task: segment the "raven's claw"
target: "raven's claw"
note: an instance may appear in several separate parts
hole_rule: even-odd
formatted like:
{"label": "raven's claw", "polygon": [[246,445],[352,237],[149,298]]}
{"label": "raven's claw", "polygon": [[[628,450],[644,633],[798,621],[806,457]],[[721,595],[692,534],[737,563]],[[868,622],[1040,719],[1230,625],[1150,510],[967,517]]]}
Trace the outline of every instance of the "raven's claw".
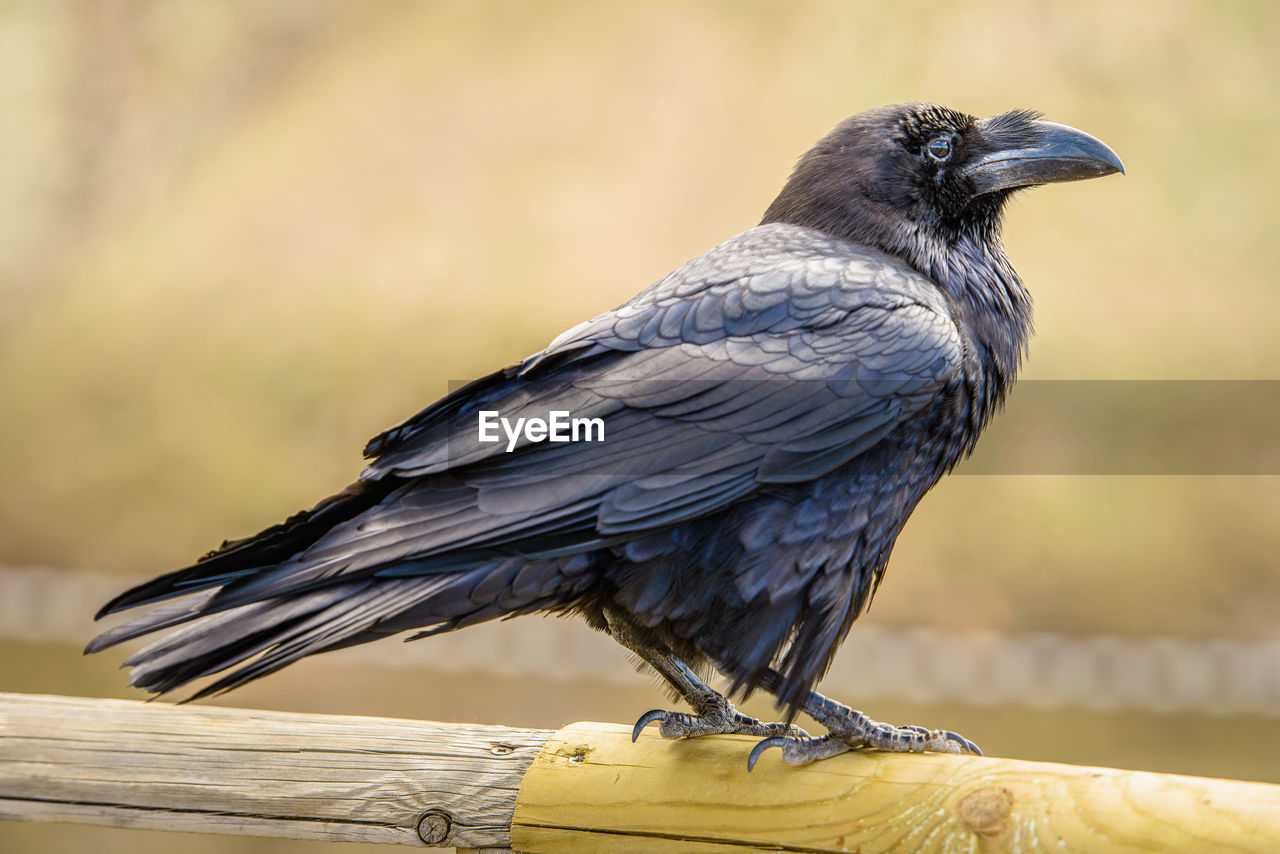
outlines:
{"label": "raven's claw", "polygon": [[669,713],[661,709],[654,709],[642,715],[636,722],[633,728],[632,735],[632,739],[633,743],[638,740],[639,736],[644,728],[654,721],[658,721],[665,720]]}
{"label": "raven's claw", "polygon": [[979,756],[984,756],[983,751],[972,741],[953,731],[942,731],[942,733],[948,740],[958,743],[962,749],[961,752]]}
{"label": "raven's claw", "polygon": [[786,736],[776,736],[761,740],[752,750],[749,755],[747,764],[749,772],[753,770],[756,763],[762,753],[772,747],[782,748],[787,744],[788,740]]}
{"label": "raven's claw", "polygon": [[753,770],[755,763],[766,750],[775,746],[781,748],[783,761],[788,765],[802,765],[844,753],[852,749],[851,745],[832,735],[828,734],[820,737],[776,737],[764,739],[754,747],[748,758],[748,771]]}
{"label": "raven's claw", "polygon": [[738,712],[728,700],[716,693],[699,704],[698,715],[657,709],[647,712],[638,719],[632,731],[632,741],[637,740],[643,729],[655,721],[660,721],[660,734],[669,739],[684,739],[716,734],[737,734],[773,737],[807,738],[808,734],[802,729],[794,725],[780,722],[766,723]]}

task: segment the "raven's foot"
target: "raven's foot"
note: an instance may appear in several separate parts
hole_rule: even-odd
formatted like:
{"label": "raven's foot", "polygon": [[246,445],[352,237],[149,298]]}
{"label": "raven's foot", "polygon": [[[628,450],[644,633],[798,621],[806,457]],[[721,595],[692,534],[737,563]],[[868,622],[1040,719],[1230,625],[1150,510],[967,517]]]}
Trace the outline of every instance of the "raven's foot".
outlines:
{"label": "raven's foot", "polygon": [[738,712],[727,698],[711,690],[706,696],[698,697],[694,707],[698,714],[691,714],[657,709],[647,712],[639,718],[633,729],[632,740],[636,740],[644,728],[654,721],[661,721],[659,731],[663,737],[670,739],[683,739],[715,734],[739,734],[797,740],[808,740],[809,736],[804,730],[794,725],[780,722],[766,723]]}
{"label": "raven's foot", "polygon": [[771,747],[781,747],[783,761],[789,765],[801,765],[827,758],[855,749],[875,749],[890,752],[931,752],[982,755],[982,751],[972,741],[952,731],[932,730],[917,726],[895,726],[874,721],[864,714],[813,693],[805,711],[829,729],[828,734],[817,738],[776,736],[764,739],[752,751],[748,759],[748,769],[752,769],[762,753]]}

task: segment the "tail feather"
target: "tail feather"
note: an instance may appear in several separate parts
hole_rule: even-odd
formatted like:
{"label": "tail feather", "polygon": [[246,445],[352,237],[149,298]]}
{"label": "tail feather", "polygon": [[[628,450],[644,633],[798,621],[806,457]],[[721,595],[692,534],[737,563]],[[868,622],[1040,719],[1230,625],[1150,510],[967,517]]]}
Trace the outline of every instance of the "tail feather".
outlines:
{"label": "tail feather", "polygon": [[[181,650],[179,654],[152,659],[142,655],[131,656],[125,665],[131,667],[130,684],[156,694],[166,693],[189,683],[245,661],[271,648],[280,632],[290,624],[277,624],[246,634],[238,634],[216,648],[198,655],[189,650]],[[189,701],[214,692],[204,690],[186,699]],[[265,610],[255,606],[246,606],[245,610]]]}
{"label": "tail feather", "polygon": [[84,654],[92,654],[147,634],[187,623],[205,614],[205,606],[216,594],[217,590],[206,590],[194,594],[189,598],[159,606],[127,622],[103,632],[89,642],[84,650]]}
{"label": "tail feather", "polygon": [[[268,600],[197,618],[180,628],[156,639],[126,659],[125,665],[147,672],[149,668],[170,668],[238,646],[240,639],[262,635],[277,638],[286,630],[337,601],[357,594],[362,584],[356,583],[283,600]],[[237,663],[226,659],[218,670]]]}
{"label": "tail feather", "polygon": [[382,481],[358,482],[325,499],[309,510],[301,511],[285,521],[248,538],[226,542],[191,566],[162,576],[131,588],[108,602],[96,615],[96,619],[129,608],[226,585],[238,579],[254,575],[263,569],[285,561],[319,539],[335,525],[354,517],[375,505],[398,484],[393,477]]}
{"label": "tail feather", "polygon": [[[202,591],[186,602],[164,605],[98,637],[89,647],[91,652],[159,629],[181,626],[131,655],[124,664],[132,668],[131,684],[154,693],[165,693],[193,681],[235,668],[188,698],[194,699],[226,691],[275,671],[303,657],[416,628],[432,633],[546,606],[569,592],[558,560],[534,562],[509,557],[447,574],[391,578],[363,577],[304,592],[287,594],[212,612],[204,607],[216,599],[217,591]],[[531,574],[521,592],[513,591],[510,576]],[[485,584],[496,576],[508,583]]]}
{"label": "tail feather", "polygon": [[124,664],[132,668],[130,684],[159,694],[255,659],[193,695],[193,699],[225,691],[278,669],[302,657],[337,646],[350,636],[369,632],[382,621],[438,593],[450,579],[438,578],[429,580],[409,579],[394,585],[375,585],[367,580],[335,586],[300,595],[262,601],[202,617],[138,650]]}
{"label": "tail feather", "polygon": [[363,639],[376,630],[381,614],[397,614],[446,588],[447,579],[437,578],[425,583],[414,580],[390,586],[378,585],[317,611],[311,616],[290,624],[271,638],[271,647],[254,660],[219,679],[196,694],[193,699],[227,691],[278,670],[303,657],[347,646],[357,638]]}

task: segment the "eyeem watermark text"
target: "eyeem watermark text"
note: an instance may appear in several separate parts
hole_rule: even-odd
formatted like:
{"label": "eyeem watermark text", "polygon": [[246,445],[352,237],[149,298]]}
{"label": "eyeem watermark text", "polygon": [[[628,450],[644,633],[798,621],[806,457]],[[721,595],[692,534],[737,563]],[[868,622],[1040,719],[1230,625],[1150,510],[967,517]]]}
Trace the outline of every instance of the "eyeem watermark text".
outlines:
{"label": "eyeem watermark text", "polygon": [[573,418],[568,411],[558,410],[549,411],[547,419],[536,417],[521,417],[513,420],[503,417],[496,410],[481,410],[478,414],[478,441],[482,443],[495,443],[502,440],[500,433],[505,433],[507,441],[506,452],[513,452],[522,435],[529,443],[552,442],[596,442],[604,440],[604,422],[602,418]]}

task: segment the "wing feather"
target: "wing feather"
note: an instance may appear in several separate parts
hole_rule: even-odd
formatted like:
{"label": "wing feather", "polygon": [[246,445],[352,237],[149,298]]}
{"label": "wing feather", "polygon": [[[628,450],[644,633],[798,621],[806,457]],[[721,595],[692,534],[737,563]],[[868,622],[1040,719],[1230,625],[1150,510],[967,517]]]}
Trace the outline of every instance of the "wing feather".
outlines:
{"label": "wing feather", "polygon": [[[231,579],[202,608],[206,613],[373,575],[429,575],[451,572],[510,554],[528,558],[583,553],[717,512],[771,485],[814,479],[863,453],[955,388],[965,345],[935,286],[893,258],[796,227],[762,225],[692,261],[620,308],[579,325],[524,362],[471,383],[369,442],[364,484],[391,484],[357,514],[340,521],[287,559]],[[605,441],[566,443],[520,441],[509,454],[505,442],[479,442],[477,415],[493,409],[510,419],[547,418],[553,410],[605,421]]]}

